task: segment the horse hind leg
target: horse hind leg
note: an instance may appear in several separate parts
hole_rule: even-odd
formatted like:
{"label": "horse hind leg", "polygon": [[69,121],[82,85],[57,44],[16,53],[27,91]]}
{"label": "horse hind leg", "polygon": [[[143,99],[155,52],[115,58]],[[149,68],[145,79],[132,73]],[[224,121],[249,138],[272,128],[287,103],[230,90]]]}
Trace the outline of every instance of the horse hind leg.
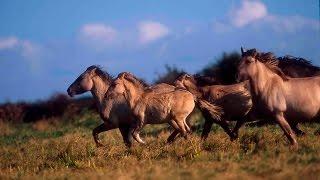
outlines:
{"label": "horse hind leg", "polygon": [[305,132],[304,132],[298,128],[298,123],[293,123],[295,124],[290,124],[290,125],[292,129],[295,133],[297,136],[304,136],[305,134]]}
{"label": "horse hind leg", "polygon": [[167,142],[168,143],[173,143],[176,137],[180,132],[180,131],[179,127],[175,121],[172,120],[168,122],[170,126],[171,126],[175,129],[174,130],[170,136],[168,137]]}
{"label": "horse hind leg", "polygon": [[184,121],[184,125],[187,132],[190,133],[192,132],[190,127],[189,126],[186,121]]}
{"label": "horse hind leg", "polygon": [[183,118],[179,119],[176,119],[175,121],[177,124],[181,134],[186,140],[187,138],[187,131],[185,125],[185,118],[181,119]]}

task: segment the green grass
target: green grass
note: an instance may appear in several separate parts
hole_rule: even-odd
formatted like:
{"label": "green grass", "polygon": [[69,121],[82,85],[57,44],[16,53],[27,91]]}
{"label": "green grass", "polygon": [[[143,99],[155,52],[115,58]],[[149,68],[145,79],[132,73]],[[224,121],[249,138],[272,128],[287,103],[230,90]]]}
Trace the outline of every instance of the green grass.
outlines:
{"label": "green grass", "polygon": [[201,142],[199,138],[199,130],[190,135],[188,141],[180,138],[171,145],[166,144],[166,139],[170,133],[166,125],[154,126],[147,126],[143,133],[143,137],[146,141],[147,145],[134,144],[133,148],[128,149],[124,146],[119,131],[115,130],[101,134],[105,147],[96,149],[91,134],[91,129],[100,123],[96,114],[87,113],[72,120],[57,123],[41,122],[34,124],[23,124],[17,125],[0,123],[1,132],[0,141],[0,179],[34,178],[43,179],[54,179],[75,178],[87,179],[91,178],[140,179],[208,179],[212,178],[243,179],[263,178],[288,179],[320,179],[320,146],[319,137],[312,133],[320,129],[319,124],[307,124],[300,126],[308,135],[298,138],[299,150],[291,151],[288,147],[288,143],[280,129],[274,125],[270,125],[263,127],[245,127],[241,129],[239,139],[232,143],[224,132],[217,126],[213,127],[207,142]]}

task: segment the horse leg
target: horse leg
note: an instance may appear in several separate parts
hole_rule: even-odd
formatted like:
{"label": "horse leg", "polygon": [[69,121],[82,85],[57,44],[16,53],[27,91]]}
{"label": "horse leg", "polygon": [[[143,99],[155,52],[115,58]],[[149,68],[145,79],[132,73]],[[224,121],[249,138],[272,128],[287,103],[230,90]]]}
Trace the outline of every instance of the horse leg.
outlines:
{"label": "horse leg", "polygon": [[293,131],[294,131],[297,136],[304,136],[305,134],[305,132],[304,132],[298,128],[298,123],[289,123]]}
{"label": "horse leg", "polygon": [[126,146],[130,148],[131,147],[133,142],[132,141],[132,136],[129,132],[129,128],[131,127],[127,126],[122,126],[120,127],[119,128],[119,129],[123,138],[123,140]]}
{"label": "horse leg", "polygon": [[[129,132],[138,143],[145,144],[145,142],[140,138],[140,134],[139,134],[143,126],[143,123],[135,123],[131,125],[129,129]],[[139,121],[142,122],[144,121]]]}
{"label": "horse leg", "polygon": [[176,137],[181,131],[179,127],[175,121],[173,120],[171,120],[168,122],[170,126],[174,129],[174,133],[173,131],[171,134],[167,139],[167,143],[173,143]]}
{"label": "horse leg", "polygon": [[118,128],[114,125],[109,123],[108,124],[102,123],[102,124],[93,129],[92,134],[97,147],[101,147],[104,145],[100,143],[100,140],[98,134],[99,136],[99,133],[113,129]]}
{"label": "horse leg", "polygon": [[167,143],[171,144],[172,143],[173,143],[176,137],[179,133],[179,131],[178,130],[174,130],[171,134],[167,139]]}
{"label": "horse leg", "polygon": [[244,118],[240,118],[240,120],[239,118],[237,122],[236,120],[236,124],[232,131],[233,135],[234,133],[234,138],[231,139],[231,141],[232,141],[238,138],[239,134],[239,130],[245,122],[245,119]]}
{"label": "horse leg", "polygon": [[226,120],[227,119],[221,119],[221,121],[216,121],[216,123],[220,125],[229,136],[231,141],[235,139],[236,139],[236,135],[233,133],[234,132],[230,130],[229,125]]}
{"label": "horse leg", "polygon": [[184,124],[185,119],[181,120],[177,119],[175,121],[178,126],[179,129],[182,135],[186,140],[187,138],[187,131],[185,127],[185,122]]}
{"label": "horse leg", "polygon": [[214,121],[210,118],[212,117],[209,118],[211,119],[205,118],[205,121],[203,129],[201,136],[201,138],[204,142],[206,140],[209,134]]}
{"label": "horse leg", "polygon": [[278,124],[279,124],[281,128],[284,132],[286,136],[289,140],[294,149],[298,149],[298,145],[295,135],[288,122],[287,122],[283,116],[283,115],[282,111],[281,113],[276,114],[276,120]]}
{"label": "horse leg", "polygon": [[214,119],[213,119],[208,111],[204,109],[200,109],[205,119],[205,121],[203,129],[201,136],[202,141],[203,140],[206,140],[210,132],[212,125],[214,121]]}
{"label": "horse leg", "polygon": [[230,131],[229,125],[226,121],[225,119],[218,120],[213,118],[212,117],[208,111],[204,109],[201,109],[202,113],[206,119],[204,127],[202,134],[202,139],[205,140],[207,138],[210,131],[211,127],[213,123],[213,122],[221,126],[224,130],[230,137],[230,139],[234,139],[235,137],[235,136],[231,130]]}

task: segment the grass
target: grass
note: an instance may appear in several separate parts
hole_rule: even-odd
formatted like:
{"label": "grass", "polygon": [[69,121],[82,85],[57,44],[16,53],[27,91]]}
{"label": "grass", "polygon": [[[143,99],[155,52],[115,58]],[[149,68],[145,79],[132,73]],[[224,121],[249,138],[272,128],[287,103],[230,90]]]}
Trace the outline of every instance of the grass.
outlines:
{"label": "grass", "polygon": [[147,141],[147,145],[140,145],[135,143],[133,148],[127,149],[123,144],[120,134],[117,129],[100,135],[106,147],[96,149],[91,134],[92,128],[100,123],[96,114],[86,113],[72,120],[64,121],[41,121],[34,124],[20,124],[16,125],[3,123],[0,124],[1,135],[0,140],[0,179],[17,179],[22,178],[35,179],[63,179],[67,178],[74,179],[78,178],[85,179],[103,179],[107,178],[124,179],[209,179],[213,178],[242,179],[260,179],[264,178],[273,179],[320,179],[320,146],[319,137],[312,133],[320,129],[320,125],[314,124],[307,124],[300,126],[308,135],[298,138],[299,146],[299,151],[291,151],[288,147],[288,143],[280,129],[274,125],[270,125],[263,127],[244,127],[240,132],[240,137],[236,142],[231,142],[222,129],[216,126],[213,128],[207,141],[202,143],[199,138],[199,130],[192,134],[188,140],[180,138],[171,145],[166,145],[166,139],[170,133],[166,125],[154,126],[146,126],[142,137]]}

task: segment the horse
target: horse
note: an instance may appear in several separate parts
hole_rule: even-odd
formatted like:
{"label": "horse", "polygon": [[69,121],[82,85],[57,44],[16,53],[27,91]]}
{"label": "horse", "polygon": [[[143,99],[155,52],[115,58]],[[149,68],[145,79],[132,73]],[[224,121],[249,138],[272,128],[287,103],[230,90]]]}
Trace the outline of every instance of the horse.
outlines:
{"label": "horse", "polygon": [[[188,74],[183,74],[175,81],[175,85],[178,87],[184,88],[194,94],[196,98],[200,99],[204,99],[211,103],[213,103],[217,106],[222,108],[223,114],[221,117],[221,121],[206,115],[206,113],[202,113],[205,117],[205,122],[203,131],[201,136],[204,141],[207,138],[213,123],[219,124],[229,136],[232,141],[238,137],[238,131],[246,117],[251,110],[252,104],[251,96],[248,82],[242,82],[237,84],[229,85],[203,85],[206,83],[203,83],[204,78],[200,76],[192,76]],[[237,123],[234,129],[231,131],[228,126],[228,122],[233,120],[237,120]],[[200,82],[202,86],[198,86]]]}
{"label": "horse", "polygon": [[[97,105],[99,114],[101,118],[104,122],[100,125],[93,129],[92,133],[95,143],[97,147],[101,147],[104,145],[100,143],[99,134],[102,132],[111,130],[119,128],[121,134],[124,142],[127,147],[131,147],[133,142],[132,141],[132,136],[129,132],[129,128],[131,123],[135,121],[132,113],[127,103],[122,94],[110,96],[111,97],[106,96],[106,93],[112,84],[114,79],[108,73],[104,71],[98,66],[93,65],[89,67],[71,84],[67,90],[70,97],[84,93],[90,91]],[[161,91],[167,88],[173,88],[162,84],[150,88],[156,91]]]}
{"label": "horse", "polygon": [[[195,101],[194,97],[190,92],[183,89],[173,86],[171,87],[175,89],[169,89],[159,92],[154,91],[152,88],[147,87],[136,77],[132,73],[124,72],[119,74],[115,81],[112,89],[110,89],[110,92],[115,92],[119,94],[123,94],[127,101],[134,115],[138,121],[132,124],[130,131],[132,135],[137,141],[141,143],[146,143],[137,136],[145,124],[158,124],[167,123],[174,128],[174,132],[170,135],[167,141],[170,143],[174,141],[175,137],[180,133],[187,140],[187,133],[191,132],[190,128],[186,122],[186,119],[190,114],[193,110],[195,106]],[[204,101],[201,101],[202,107],[208,108],[212,108],[212,115],[216,113],[215,107]]]}
{"label": "horse", "polygon": [[271,117],[279,124],[294,149],[298,149],[298,144],[295,133],[293,131],[290,125],[296,126],[296,123],[310,121],[315,119],[319,116],[320,102],[320,76],[301,78],[291,78],[285,75],[281,69],[277,65],[277,60],[272,53],[261,53],[254,49],[246,51],[241,48],[242,55],[240,63],[238,67],[238,81],[242,81],[249,80],[251,93],[254,105],[260,113],[266,116]]}

